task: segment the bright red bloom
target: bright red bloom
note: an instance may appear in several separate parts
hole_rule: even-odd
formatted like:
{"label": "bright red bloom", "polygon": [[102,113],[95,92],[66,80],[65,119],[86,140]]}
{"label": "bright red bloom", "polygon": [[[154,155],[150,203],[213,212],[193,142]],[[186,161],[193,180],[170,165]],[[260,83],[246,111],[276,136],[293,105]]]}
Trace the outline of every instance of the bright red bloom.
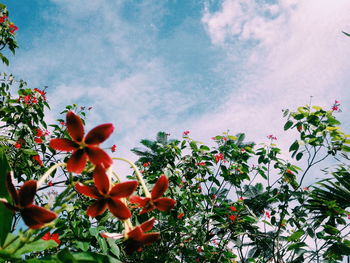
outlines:
{"label": "bright red bloom", "polygon": [[207,164],[204,162],[198,162],[197,165],[200,166],[205,166]]}
{"label": "bright red bloom", "polygon": [[266,210],[265,214],[267,217],[268,218],[272,217],[271,216],[271,214],[267,211]]}
{"label": "bright red bloom", "polygon": [[46,93],[46,92],[41,90],[37,88],[34,88],[34,91],[38,92],[43,98],[45,101],[46,99],[46,95],[45,97]]}
{"label": "bright red bloom", "polygon": [[60,124],[64,126],[65,126],[65,122],[61,121]]}
{"label": "bright red bloom", "polygon": [[0,19],[0,23],[4,23],[5,21],[8,17],[6,16],[1,16]]}
{"label": "bright red bloom", "polygon": [[34,139],[35,143],[39,144],[43,143],[43,140],[41,138],[37,137],[35,138]]}
{"label": "bright red bloom", "polygon": [[229,218],[233,223],[235,221],[237,217],[234,215],[230,215]]}
{"label": "bright red bloom", "polygon": [[108,233],[102,233],[101,236],[106,238],[110,238],[117,239],[124,237],[125,239],[125,252],[130,255],[131,254],[135,251],[142,251],[142,247],[146,245],[150,245],[156,241],[160,239],[160,233],[158,232],[148,233],[144,233],[150,231],[153,227],[155,220],[156,219],[152,218],[151,219],[134,228],[130,231],[124,234]]}
{"label": "bright red bloom", "polygon": [[347,218],[350,219],[350,214],[347,214]]}
{"label": "bright red bloom", "polygon": [[151,166],[149,165],[152,163],[149,162],[147,162],[142,165],[145,167]]}
{"label": "bright red bloom", "polygon": [[39,155],[36,155],[32,157],[40,166],[43,166],[43,164],[42,160],[41,160]]}
{"label": "bright red bloom", "polygon": [[0,198],[0,202],[1,202],[9,209],[14,212],[19,212],[24,222],[29,228],[33,229],[37,229],[42,227],[46,224],[54,220],[57,216],[55,213],[42,207],[33,204],[33,203],[37,188],[37,181],[33,180],[30,180],[24,183],[22,187],[18,190],[14,187],[10,173],[8,173],[7,176],[6,184],[8,191],[12,198],[14,204],[10,204],[6,199]]}
{"label": "bright red bloom", "polygon": [[41,239],[46,240],[54,240],[59,246],[61,242],[59,239],[59,234],[57,233],[53,233],[55,234],[50,235],[50,232],[48,232],[44,234]]}
{"label": "bright red bloom", "polygon": [[12,23],[10,23],[10,33],[13,34],[17,29],[18,31],[18,27]]}
{"label": "bright red bloom", "polygon": [[236,207],[234,206],[230,206],[230,210],[233,211],[237,211]]}
{"label": "bright red bloom", "polygon": [[219,162],[220,160],[224,160],[224,155],[221,153],[217,154],[214,156],[216,162]]}
{"label": "bright red bloom", "polygon": [[115,152],[117,147],[116,145],[112,145],[111,150],[113,152]]}
{"label": "bright red bloom", "polygon": [[180,219],[182,219],[183,218],[185,214],[183,213],[179,213],[181,214],[178,214],[177,218]]}
{"label": "bright red bloom", "polygon": [[176,202],[176,201],[170,198],[162,197],[160,197],[164,194],[168,187],[168,180],[166,176],[162,175],[157,181],[151,193],[151,198],[147,197],[131,196],[129,200],[131,203],[138,204],[140,208],[141,207],[144,209],[139,213],[142,214],[146,213],[150,211],[151,211],[156,208],[161,211],[168,211],[173,208]]}
{"label": "bright red bloom", "polygon": [[191,131],[184,131],[183,134],[183,136],[188,136],[190,132]]}
{"label": "bright red bloom", "polygon": [[118,183],[111,187],[110,181],[108,177],[105,172],[105,169],[101,165],[97,165],[95,169],[93,174],[93,178],[95,186],[91,187],[78,183],[75,186],[76,190],[80,193],[84,195],[97,200],[93,204],[88,207],[87,211],[87,215],[91,217],[95,217],[101,214],[105,211],[107,207],[114,216],[122,220],[127,219],[131,217],[131,213],[129,209],[121,199],[129,197],[135,190],[138,184],[138,181],[131,181],[120,183]]}
{"label": "bright red bloom", "polygon": [[277,137],[276,137],[271,134],[267,136],[268,139],[273,140],[277,140]]}
{"label": "bright red bloom", "polygon": [[244,201],[244,198],[243,197],[239,197],[240,202],[241,201]]}
{"label": "bright red bloom", "polygon": [[16,149],[20,149],[21,148],[21,144],[17,142],[17,144],[16,142],[14,146]]}
{"label": "bright red bloom", "polygon": [[94,128],[84,137],[84,127],[81,118],[73,112],[69,111],[66,117],[66,123],[68,132],[72,139],[73,140],[65,139],[52,139],[50,142],[50,147],[56,150],[64,151],[73,153],[67,163],[67,170],[70,172],[81,173],[84,169],[88,158],[94,165],[102,164],[106,168],[112,165],[113,162],[110,156],[103,150],[99,146],[99,144],[105,141],[110,136],[114,129],[113,124],[109,123],[100,125]]}
{"label": "bright red bloom", "polygon": [[53,182],[51,180],[48,182],[48,186],[52,187],[53,186]]}
{"label": "bright red bloom", "polygon": [[36,137],[39,137],[44,136],[44,131],[39,128],[38,128],[34,131],[36,131]]}

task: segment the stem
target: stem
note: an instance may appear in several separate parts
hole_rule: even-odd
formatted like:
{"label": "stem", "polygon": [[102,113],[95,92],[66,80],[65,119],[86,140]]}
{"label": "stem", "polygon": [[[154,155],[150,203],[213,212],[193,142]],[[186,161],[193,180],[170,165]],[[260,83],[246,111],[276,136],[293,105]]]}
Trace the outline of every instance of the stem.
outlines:
{"label": "stem", "polygon": [[56,164],[47,170],[43,176],[37,181],[37,188],[41,187],[40,186],[54,170],[61,166],[66,166],[66,163],[60,163]]}
{"label": "stem", "polygon": [[140,172],[136,166],[135,165],[135,164],[128,160],[124,158],[113,157],[115,158],[111,158],[115,160],[120,160],[128,163],[134,170],[143,189],[146,197],[151,198],[151,195],[144,181]]}

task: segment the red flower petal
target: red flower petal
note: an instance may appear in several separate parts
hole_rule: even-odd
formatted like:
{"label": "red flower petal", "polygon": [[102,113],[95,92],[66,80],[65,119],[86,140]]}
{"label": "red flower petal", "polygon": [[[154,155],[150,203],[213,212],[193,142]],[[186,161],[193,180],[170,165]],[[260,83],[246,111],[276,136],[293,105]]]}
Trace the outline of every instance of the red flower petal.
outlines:
{"label": "red flower petal", "polygon": [[148,203],[144,209],[140,211],[139,215],[140,213],[140,215],[143,214],[147,213],[153,210],[154,208],[155,210],[155,206],[151,203]]}
{"label": "red flower petal", "polygon": [[140,225],[141,229],[145,232],[150,231],[153,227],[155,222],[155,218],[153,218],[149,219],[149,220],[145,222]]}
{"label": "red flower petal", "polygon": [[153,202],[157,209],[161,211],[167,211],[173,208],[176,202],[176,201],[170,198],[158,198],[160,199],[153,200]]}
{"label": "red flower petal", "polygon": [[128,197],[135,191],[138,184],[138,182],[136,181],[126,181],[128,182],[119,183],[114,186],[111,190],[110,192],[110,196],[114,198],[124,198]]}
{"label": "red flower petal", "polygon": [[61,242],[59,239],[59,234],[58,233],[54,233],[53,235],[52,233],[51,239],[55,241],[59,246]]}
{"label": "red flower petal", "polygon": [[140,226],[138,226],[136,227],[132,230],[128,232],[127,231],[127,235],[128,239],[132,239],[137,240],[141,239],[144,234]]}
{"label": "red flower petal", "polygon": [[85,149],[90,161],[95,165],[103,164],[105,168],[107,168],[112,165],[113,162],[110,156],[103,150],[98,147],[92,146],[87,146]]}
{"label": "red flower petal", "polygon": [[108,207],[111,213],[116,217],[121,220],[124,220],[130,218],[132,214],[131,213],[129,209],[121,200],[117,199],[108,199]]}
{"label": "red flower petal", "polygon": [[141,239],[140,241],[141,241],[143,245],[149,245],[160,239],[160,233],[147,233],[149,234],[144,234]]}
{"label": "red flower petal", "polygon": [[91,198],[98,199],[100,199],[102,197],[99,193],[97,189],[92,187],[86,186],[80,183],[78,183],[75,185],[75,189],[80,193]]}
{"label": "red flower petal", "polygon": [[8,173],[7,176],[6,184],[8,191],[11,196],[13,201],[14,201],[14,204],[18,204],[19,200],[18,197],[18,193],[14,186],[12,181],[12,177],[10,173]]}
{"label": "red flower petal", "polygon": [[129,202],[132,203],[140,205],[138,206],[140,207],[144,207],[150,202],[150,198],[143,197],[137,196],[132,196],[129,198]]}
{"label": "red flower petal", "polygon": [[151,195],[153,200],[158,198],[164,194],[168,187],[168,180],[166,176],[164,175],[162,175],[157,181],[152,191]]}
{"label": "red flower petal", "polygon": [[101,214],[105,211],[107,207],[107,203],[105,199],[100,199],[95,202],[90,206],[88,208],[86,212],[88,216],[93,217],[93,218]]}
{"label": "red flower petal", "polygon": [[41,228],[45,224],[50,222],[54,220],[57,216],[54,212],[51,211],[41,207],[35,205],[31,205],[21,210],[21,215],[23,219],[23,220],[28,227],[32,229],[36,229]]}
{"label": "red flower petal", "polygon": [[57,150],[62,151],[66,151],[68,152],[73,151],[79,149],[79,145],[76,143],[70,140],[66,139],[61,139],[57,138],[59,139],[52,139],[50,142],[49,146],[54,149]]}
{"label": "red flower petal", "polygon": [[46,240],[50,240],[51,239],[50,234],[50,232],[48,232],[44,234],[41,239]]}
{"label": "red flower petal", "polygon": [[87,160],[87,155],[83,149],[79,149],[73,153],[70,159],[68,160],[67,165],[67,169],[69,172],[80,173],[84,170]]}
{"label": "red flower petal", "polygon": [[71,137],[74,141],[80,142],[83,140],[84,134],[84,127],[81,118],[73,112],[71,111],[69,111],[66,116],[66,124],[68,132]]}
{"label": "red flower petal", "polygon": [[108,194],[110,189],[110,181],[107,175],[106,174],[105,170],[101,165],[97,165],[94,171],[93,176],[94,182],[96,187],[101,194]]}
{"label": "red flower petal", "polygon": [[28,180],[30,181],[25,182],[18,192],[19,201],[19,205],[22,207],[26,207],[31,204],[33,203],[35,195],[37,188],[37,181],[33,180]]}
{"label": "red flower petal", "polygon": [[94,128],[89,132],[85,138],[85,143],[91,145],[95,145],[99,144],[103,142],[111,135],[114,130],[114,128],[113,124],[109,123],[105,124],[103,124],[98,126]]}

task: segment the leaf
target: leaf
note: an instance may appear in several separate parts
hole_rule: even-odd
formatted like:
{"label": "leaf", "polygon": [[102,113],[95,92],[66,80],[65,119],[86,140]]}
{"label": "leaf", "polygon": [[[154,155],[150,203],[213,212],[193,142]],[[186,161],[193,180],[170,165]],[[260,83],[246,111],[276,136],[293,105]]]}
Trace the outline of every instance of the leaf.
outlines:
{"label": "leaf", "polygon": [[290,236],[287,238],[289,242],[290,241],[295,241],[299,240],[301,236],[305,234],[305,232],[304,231],[300,229],[301,230],[299,230],[295,232]]}
{"label": "leaf", "polygon": [[58,244],[53,240],[44,240],[40,239],[30,243],[28,243],[26,244],[18,250],[16,251],[16,255],[21,255],[32,252],[39,252],[43,251],[47,249],[53,248],[58,246]]}
{"label": "leaf", "polygon": [[290,120],[286,122],[284,126],[284,130],[288,130],[293,124],[294,123]]}
{"label": "leaf", "polygon": [[302,158],[303,154],[304,153],[300,152],[296,155],[296,160],[298,161]]}
{"label": "leaf", "polygon": [[297,151],[299,148],[299,144],[297,140],[290,146],[289,150],[290,152],[293,151]]}
{"label": "leaf", "polygon": [[[0,229],[0,247],[3,246],[7,236],[11,229],[13,214],[10,210],[5,207],[1,202],[0,204],[0,216],[1,220]],[[7,174],[10,170],[10,168],[5,154],[0,148],[0,197],[7,199],[9,202],[11,199],[7,190],[6,185],[6,178]]]}
{"label": "leaf", "polygon": [[349,37],[350,37],[350,34],[343,31],[342,32],[343,34]]}

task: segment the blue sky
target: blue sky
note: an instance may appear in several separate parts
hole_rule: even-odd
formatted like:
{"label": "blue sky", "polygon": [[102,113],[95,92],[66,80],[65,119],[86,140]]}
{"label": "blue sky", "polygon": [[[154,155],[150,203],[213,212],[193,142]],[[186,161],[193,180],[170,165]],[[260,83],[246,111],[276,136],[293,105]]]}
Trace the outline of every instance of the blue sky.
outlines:
{"label": "blue sky", "polygon": [[107,144],[118,144],[119,150],[116,154],[133,158],[129,151],[142,138],[153,138],[157,131],[163,130],[178,138],[184,130],[190,130],[193,138],[208,142],[212,136],[228,130],[232,133],[246,132],[249,140],[265,141],[267,133],[277,135],[282,148],[291,142],[290,134],[282,133],[283,120],[281,114],[283,108],[294,108],[308,103],[311,95],[315,104],[329,108],[335,99],[340,100],[344,112],[338,115],[343,121],[348,120],[350,71],[350,39],[344,36],[341,31],[350,31],[349,0],[278,0],[274,1],[254,0],[209,0],[119,1],[105,0],[95,1],[77,0],[73,1],[63,0],[4,1],[8,6],[11,18],[20,28],[17,34],[19,48],[9,67],[4,69],[27,81],[32,88],[48,86],[48,97],[53,109],[48,118],[52,120],[58,117],[57,113],[67,104],[74,103],[93,107],[89,117],[88,129],[100,123],[113,122],[117,129]]}

